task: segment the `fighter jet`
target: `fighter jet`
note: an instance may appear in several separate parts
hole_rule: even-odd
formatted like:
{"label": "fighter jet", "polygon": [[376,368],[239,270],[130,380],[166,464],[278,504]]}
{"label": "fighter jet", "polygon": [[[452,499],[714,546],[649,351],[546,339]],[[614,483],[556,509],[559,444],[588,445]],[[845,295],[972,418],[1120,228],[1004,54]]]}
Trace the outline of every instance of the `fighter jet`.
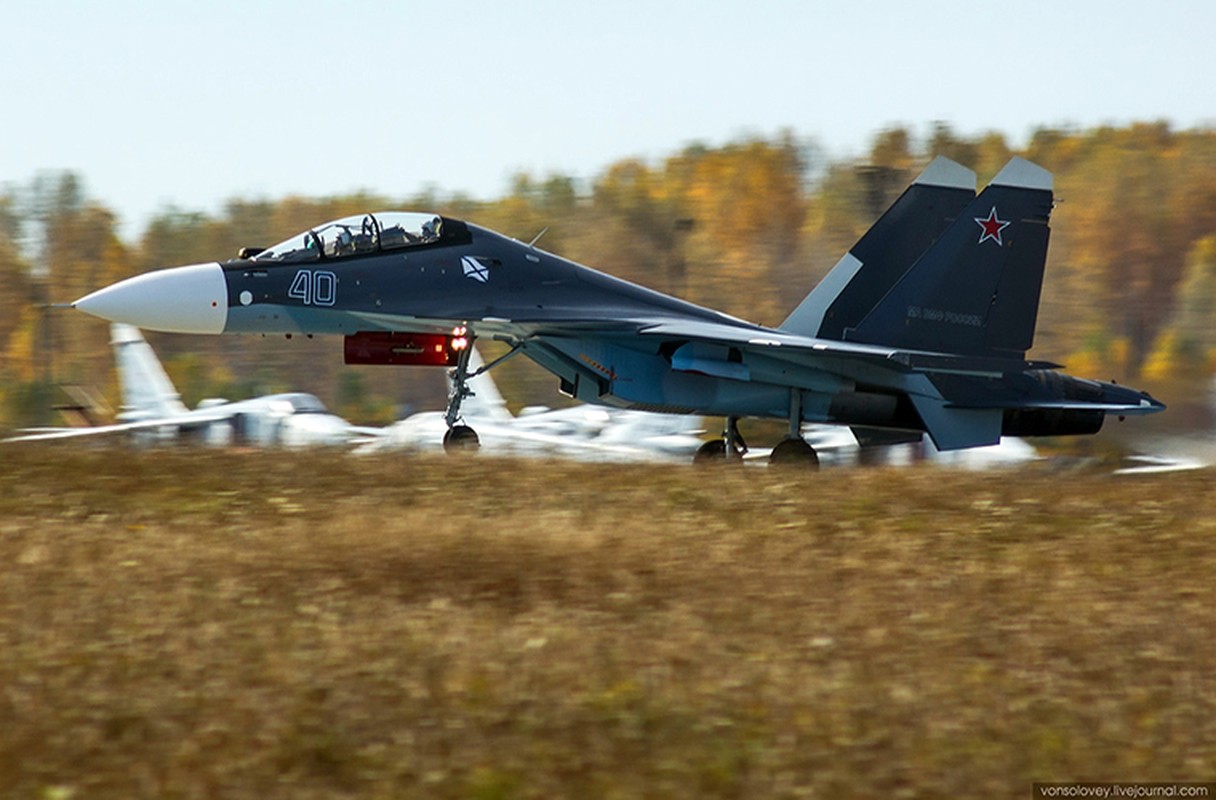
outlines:
{"label": "fighter jet", "polygon": [[759,325],[621,280],[468,222],[425,213],[371,213],[322,224],[267,249],[246,248],[237,259],[158,270],[122,281],[76,300],[75,307],[100,317],[156,330],[197,334],[296,333],[343,335],[347,364],[430,364],[452,368],[455,384],[445,415],[448,447],[476,442],[476,432],[461,423],[461,404],[468,392],[470,344],[477,339],[497,339],[511,348],[485,370],[521,353],[556,376],[561,392],[584,401],[622,408],[723,416],[725,433],[699,450],[700,459],[732,458],[745,449],[736,422],[745,416],[788,420],[788,433],[772,450],[772,460],[815,465],[817,455],[801,434],[804,421],[849,425],[861,444],[915,440],[925,432],[940,451],[996,444],[1002,436],[1092,435],[1108,417],[1158,412],[1165,407],[1143,391],[1065,375],[1056,364],[1026,360],[1035,331],[1053,204],[1051,173],[1019,157],[1010,161],[977,196],[973,171],[939,157],[912,184],[777,328]]}
{"label": "fighter jet", "polygon": [[298,392],[269,395],[233,402],[216,398],[203,400],[193,411],[186,407],[153,350],[136,327],[115,322],[111,327],[111,341],[117,365],[123,402],[116,424],[79,428],[41,429],[3,440],[11,442],[74,438],[123,433],[133,436],[138,444],[186,440],[213,446],[241,445],[298,447],[354,444],[380,437],[384,429],[358,427],[329,412],[318,398],[310,394]]}

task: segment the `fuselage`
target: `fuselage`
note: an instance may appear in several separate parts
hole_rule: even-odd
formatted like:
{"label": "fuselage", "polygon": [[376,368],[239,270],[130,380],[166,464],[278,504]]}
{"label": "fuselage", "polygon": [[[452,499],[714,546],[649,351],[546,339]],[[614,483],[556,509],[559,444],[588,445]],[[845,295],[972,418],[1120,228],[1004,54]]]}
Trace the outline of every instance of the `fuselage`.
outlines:
{"label": "fuselage", "polygon": [[1120,386],[1083,381],[1042,369],[1015,356],[979,357],[962,352],[931,352],[884,343],[881,337],[851,341],[848,336],[826,339],[758,325],[630,283],[472,224],[428,214],[393,212],[338,219],[240,259],[187,266],[137,276],[83,298],[74,305],[99,316],[157,330],[217,334],[330,334],[357,338],[384,332],[499,339],[558,377],[561,391],[582,401],[626,408],[711,415],[787,418],[795,432],[799,422],[828,422],[858,427],[930,432],[941,449],[990,444],[1005,435],[1089,433],[1098,430],[1106,413],[1147,413],[1162,407],[1148,396]]}

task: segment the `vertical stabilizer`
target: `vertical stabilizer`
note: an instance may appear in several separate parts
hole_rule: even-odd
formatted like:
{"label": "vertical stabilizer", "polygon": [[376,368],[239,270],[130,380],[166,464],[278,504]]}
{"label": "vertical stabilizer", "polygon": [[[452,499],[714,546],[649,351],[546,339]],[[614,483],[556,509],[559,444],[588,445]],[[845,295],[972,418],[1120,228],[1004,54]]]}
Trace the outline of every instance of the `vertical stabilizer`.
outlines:
{"label": "vertical stabilizer", "polygon": [[144,338],[138,328],[129,325],[114,323],[111,327],[111,344],[114,350],[119,377],[123,407],[118,418],[124,421],[160,418],[186,413],[187,409],[151,347]]}
{"label": "vertical stabilizer", "polygon": [[976,173],[940,155],[935,158],[916,180],[874,224],[780,326],[783,330],[808,336],[841,340],[847,329],[857,326],[916,260],[947,228],[975,196]]}
{"label": "vertical stabilizer", "polygon": [[1053,202],[1051,173],[1028,161],[1014,157],[899,280],[864,319],[844,332],[846,340],[910,349],[989,357],[1021,358],[1032,345],[1049,238],[1049,220]]}

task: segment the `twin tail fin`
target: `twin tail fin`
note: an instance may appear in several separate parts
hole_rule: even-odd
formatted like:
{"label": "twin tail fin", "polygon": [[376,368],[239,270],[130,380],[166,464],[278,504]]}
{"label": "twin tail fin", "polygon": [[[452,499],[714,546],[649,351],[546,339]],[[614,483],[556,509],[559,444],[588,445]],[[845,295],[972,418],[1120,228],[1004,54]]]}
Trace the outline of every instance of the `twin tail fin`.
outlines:
{"label": "twin tail fin", "polygon": [[974,195],[974,173],[940,156],[918,178],[781,325],[782,329],[807,336],[880,345],[902,349],[994,358],[1023,358],[1033,341],[1049,237],[1049,220],[1053,202],[1051,173],[1022,158],[1013,158],[981,193]]}

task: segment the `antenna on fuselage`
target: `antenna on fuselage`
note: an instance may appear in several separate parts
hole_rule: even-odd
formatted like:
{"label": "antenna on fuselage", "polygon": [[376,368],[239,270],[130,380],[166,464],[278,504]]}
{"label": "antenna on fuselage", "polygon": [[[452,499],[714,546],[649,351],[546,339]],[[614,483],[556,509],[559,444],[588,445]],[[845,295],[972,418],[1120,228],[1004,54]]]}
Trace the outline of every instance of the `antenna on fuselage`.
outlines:
{"label": "antenna on fuselage", "polygon": [[549,226],[545,226],[528,244],[528,247],[533,249],[536,244],[545,234],[549,230]]}

